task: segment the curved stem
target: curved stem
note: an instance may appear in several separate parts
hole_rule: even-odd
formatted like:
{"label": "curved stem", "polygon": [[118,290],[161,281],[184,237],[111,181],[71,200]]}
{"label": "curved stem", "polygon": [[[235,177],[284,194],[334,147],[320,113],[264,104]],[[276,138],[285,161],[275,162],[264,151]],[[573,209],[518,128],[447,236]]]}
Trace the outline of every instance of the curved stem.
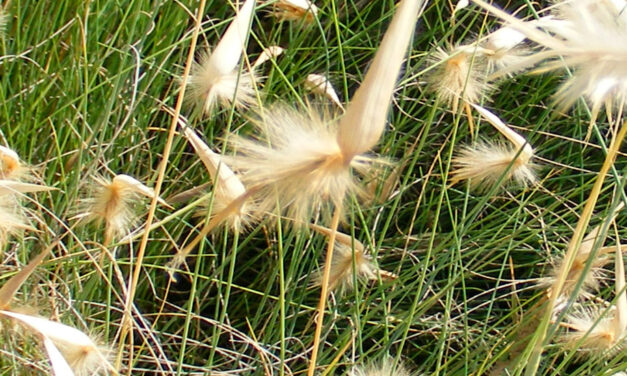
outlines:
{"label": "curved stem", "polygon": [[328,287],[330,276],[331,266],[335,240],[338,226],[339,225],[340,209],[336,208],[334,212],[330,229],[332,229],[328,237],[328,243],[323,274],[323,278],[321,284],[321,292],[317,312],[316,326],[314,336],[314,340],[311,358],[307,375],[309,376],[313,376],[315,371],[318,351],[320,344],[320,340],[324,319],[324,313],[328,291]]}

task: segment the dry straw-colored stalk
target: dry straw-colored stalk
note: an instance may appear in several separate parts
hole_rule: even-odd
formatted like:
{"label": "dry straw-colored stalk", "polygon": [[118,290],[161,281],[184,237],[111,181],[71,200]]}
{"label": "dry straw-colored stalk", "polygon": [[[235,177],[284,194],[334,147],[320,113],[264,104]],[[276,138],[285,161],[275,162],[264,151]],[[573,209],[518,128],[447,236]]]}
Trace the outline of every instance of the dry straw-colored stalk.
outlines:
{"label": "dry straw-colored stalk", "polygon": [[[168,131],[168,135],[164,149],[162,160],[159,166],[157,179],[154,189],[154,194],[144,227],[144,231],[139,246],[126,301],[125,300],[124,315],[120,337],[120,349],[115,364],[115,368],[119,370],[122,360],[123,346],[132,327],[133,323],[131,316],[131,306],[133,303],[147,245],[150,231],[152,225],[166,170],[180,114],[184,99],[188,79],[193,62],[193,58],[202,21],[206,0],[200,0],[197,11],[194,28],[182,78],[183,84],[179,91],[170,126]],[[133,350],[133,340],[131,335],[129,348],[131,353],[128,355],[132,364],[133,359],[132,348]],[[128,367],[128,375],[130,376],[132,367]]]}

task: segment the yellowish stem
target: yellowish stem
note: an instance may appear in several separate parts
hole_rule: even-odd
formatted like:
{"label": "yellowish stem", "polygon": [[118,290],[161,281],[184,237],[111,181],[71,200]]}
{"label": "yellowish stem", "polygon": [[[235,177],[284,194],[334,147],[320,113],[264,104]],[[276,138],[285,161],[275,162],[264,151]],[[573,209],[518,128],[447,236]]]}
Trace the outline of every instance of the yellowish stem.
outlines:
{"label": "yellowish stem", "polygon": [[538,328],[538,334],[536,339],[534,348],[530,356],[529,362],[525,372],[525,376],[534,376],[536,373],[543,350],[547,330],[557,299],[560,295],[575,257],[583,239],[585,231],[588,226],[606,176],[609,170],[615,161],[619,147],[623,140],[627,131],[627,122],[624,122],[618,135],[612,139],[607,155],[587,201],[570,242],[561,268],[556,281],[551,288],[550,296],[546,312],[542,321]]}
{"label": "yellowish stem", "polygon": [[[182,82],[175,108],[175,113],[172,119],[163,153],[163,157],[159,167],[158,176],[154,188],[154,194],[146,221],[144,233],[139,246],[131,280],[125,305],[123,324],[120,339],[120,352],[116,361],[116,368],[121,367],[121,353],[128,334],[132,328],[133,322],[131,318],[131,310],[144,256],[148,241],[150,230],[153,220],[161,190],[170,153],[181,110],[190,72],[193,62],[198,37],[201,27],[206,0],[200,0],[196,15],[194,32],[191,39],[190,48],[187,57],[185,67],[181,81]],[[131,374],[132,353],[129,359],[129,366],[127,370],[127,375]],[[129,351],[132,351],[133,344],[130,342]]]}
{"label": "yellowish stem", "polygon": [[313,376],[315,371],[318,351],[320,344],[320,339],[322,331],[324,319],[324,314],[328,292],[328,288],[335,240],[338,226],[339,225],[340,209],[336,208],[332,219],[331,228],[330,226],[331,232],[328,237],[328,243],[323,274],[323,278],[321,284],[321,292],[317,312],[317,316],[312,353],[307,375],[309,376]]}
{"label": "yellowish stem", "polygon": [[464,101],[464,107],[468,120],[469,130],[472,138],[474,139],[475,132],[474,129],[474,122],[471,109],[469,104],[468,103]]}

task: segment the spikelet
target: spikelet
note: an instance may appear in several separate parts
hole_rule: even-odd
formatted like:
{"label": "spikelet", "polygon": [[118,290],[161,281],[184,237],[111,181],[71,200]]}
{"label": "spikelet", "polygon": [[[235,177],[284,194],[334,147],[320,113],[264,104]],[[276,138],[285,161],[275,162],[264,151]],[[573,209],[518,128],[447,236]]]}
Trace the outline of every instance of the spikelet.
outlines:
{"label": "spikelet", "polygon": [[301,20],[307,23],[312,23],[318,15],[318,9],[314,3],[308,0],[278,0],[273,3],[273,8],[271,14],[272,15],[280,20],[289,21],[296,21]]}
{"label": "spikelet", "polygon": [[505,146],[501,144],[479,141],[473,146],[466,146],[453,158],[452,163],[454,168],[451,174],[451,184],[467,180],[473,189],[485,190],[500,182],[506,182],[512,179],[517,185],[525,186],[534,183],[536,179],[533,166],[531,162],[534,152],[533,148],[528,144],[524,138],[510,128],[495,115],[483,107],[472,105],[476,110],[482,114],[486,119],[492,125],[511,142],[511,146]]}
{"label": "spikelet", "polygon": [[[589,232],[583,239],[567,275],[561,294],[561,300],[566,300],[575,292],[575,288],[585,269],[587,264],[590,263],[590,267],[589,271],[583,278],[580,289],[577,291],[578,297],[590,291],[598,288],[599,279],[603,274],[603,267],[611,261],[610,253],[614,251],[621,253],[619,247],[604,247],[597,250],[594,258],[590,259],[593,249],[594,244],[598,237],[602,226],[598,225]],[[552,286],[556,280],[559,272],[563,266],[564,260],[559,260],[554,267],[550,277],[543,279],[540,284],[542,286]],[[610,216],[613,221],[624,205],[621,203]]]}
{"label": "spikelet", "polygon": [[0,180],[0,247],[3,247],[11,236],[17,235],[24,230],[36,230],[28,224],[25,210],[20,199],[24,193],[47,191],[53,190],[55,188],[34,184],[26,183],[10,180]]}
{"label": "spikelet", "polygon": [[265,48],[262,52],[257,58],[253,64],[253,70],[254,70],[266,62],[272,59],[275,59],[284,52],[283,48],[279,46],[272,46]]}
{"label": "spikelet", "polygon": [[566,325],[570,330],[561,338],[565,345],[570,348],[575,348],[580,351],[582,355],[591,356],[602,356],[606,355],[616,346],[620,344],[624,339],[624,335],[617,333],[613,317],[601,317],[601,312],[586,310],[583,310],[567,315],[565,320]]}
{"label": "spikelet", "polygon": [[430,59],[431,65],[436,65],[427,77],[428,89],[436,94],[439,100],[451,108],[453,112],[457,112],[460,99],[466,103],[478,103],[491,88],[486,76],[486,61],[480,48],[472,46],[460,46],[447,50],[437,47]]}
{"label": "spikelet", "polygon": [[482,45],[481,53],[486,57],[488,71],[493,72],[513,66],[518,66],[524,60],[526,55],[525,51],[517,47],[526,39],[525,35],[514,28],[509,26],[504,26],[489,34]]}
{"label": "spikelet", "polygon": [[620,103],[625,101],[627,92],[627,68],[624,63],[627,53],[627,17],[622,6],[615,1],[603,0],[574,0],[561,2],[552,8],[554,17],[543,22],[524,22],[481,0],[475,2],[496,15],[527,36],[531,40],[544,49],[528,57],[523,65],[529,66],[540,63],[537,71],[541,72],[563,68],[565,65],[574,68],[574,73],[557,92],[557,99],[564,109],[569,107],[581,96],[587,98],[592,106],[592,119],[595,119],[601,106],[616,100]]}
{"label": "spikelet", "polygon": [[366,367],[355,367],[351,370],[350,375],[353,376],[410,376],[410,372],[401,364],[396,364],[393,358],[386,358],[386,359],[377,364],[378,363],[373,363]]}
{"label": "spikelet", "polygon": [[61,353],[76,375],[92,375],[104,367],[110,367],[103,349],[99,348],[91,338],[81,331],[75,328],[57,322],[42,318],[4,310],[0,311],[0,315],[16,320],[36,333],[49,339]]}
{"label": "spikelet", "polygon": [[[232,202],[246,192],[246,188],[241,181],[227,165],[222,161],[222,157],[211,150],[207,144],[198,136],[194,130],[187,126],[183,130],[184,135],[188,140],[205,166],[214,184],[214,193],[211,205],[211,210],[210,214],[214,214],[223,210]],[[226,222],[232,230],[238,232],[247,227],[253,219],[253,204],[248,202],[243,204],[236,212],[232,213],[227,217]]]}
{"label": "spikelet", "polygon": [[0,146],[0,178],[10,180],[30,180],[30,168],[23,163],[16,152],[8,147]]}
{"label": "spikelet", "polygon": [[332,85],[326,77],[322,75],[318,74],[309,74],[306,78],[305,83],[305,87],[309,90],[315,93],[325,96],[338,106],[340,109],[344,110],[344,107],[341,102],[335,90]]}
{"label": "spikelet", "polygon": [[[376,281],[378,273],[383,280],[393,280],[397,278],[395,274],[378,269],[374,264],[370,256],[366,254],[365,247],[360,241],[353,239],[348,235],[337,232],[336,235],[328,288],[332,291],[336,289],[342,292],[354,289],[354,279],[368,281]],[[321,226],[310,224],[310,227],[316,231],[328,237],[332,233],[331,229]],[[314,285],[319,286],[322,281],[322,272],[324,266],[323,264],[314,279]]]}
{"label": "spikelet", "polygon": [[254,8],[255,0],[246,0],[241,8],[212,52],[206,52],[201,55],[199,63],[194,63],[188,82],[189,92],[187,103],[195,104],[198,113],[210,114],[215,108],[217,104],[228,106],[232,104],[239,108],[247,107],[255,103],[255,81],[254,72],[239,72],[239,65],[242,53],[245,49],[245,45]]}
{"label": "spikelet", "polygon": [[[128,233],[135,219],[135,212],[134,208],[140,197],[154,198],[154,191],[137,180],[127,175],[120,174],[115,176],[112,180],[106,179],[102,177],[95,177],[91,196],[83,201],[82,213],[78,217],[80,218],[85,217],[89,220],[98,223],[104,223],[105,227],[105,243],[109,244],[115,236],[122,236]],[[159,202],[163,205],[167,205],[163,200],[159,198]]]}
{"label": "spikelet", "polygon": [[264,111],[254,123],[262,133],[266,134],[267,139],[257,141],[233,135],[229,139],[237,154],[234,158],[225,158],[235,169],[244,172],[240,175],[246,187],[263,185],[264,189],[259,195],[259,211],[264,212],[275,212],[278,197],[282,206],[278,208],[292,218],[305,221],[313,208],[317,208],[327,201],[341,208],[346,191],[357,191],[357,187],[350,172],[349,166],[359,168],[360,161],[344,161],[337,139],[337,128],[311,109],[304,114],[286,106],[275,106]]}
{"label": "spikelet", "polygon": [[377,143],[385,128],[389,107],[394,91],[398,77],[417,18],[425,6],[424,0],[402,0],[398,5],[395,13],[363,82],[356,92],[348,105],[344,116],[340,119],[338,141],[345,159],[349,159],[355,156],[370,151]]}
{"label": "spikelet", "polygon": [[625,272],[624,263],[620,246],[617,246],[615,261],[615,289],[617,296],[615,309],[608,316],[601,316],[603,312],[599,309],[587,310],[582,310],[566,316],[566,325],[570,330],[564,335],[563,340],[569,348],[575,346],[584,355],[592,357],[609,356],[622,349],[627,338],[627,291],[625,291]]}
{"label": "spikelet", "polygon": [[44,336],[43,339],[44,346],[48,355],[51,365],[52,374],[55,376],[74,376],[74,372],[61,353],[50,339]]}
{"label": "spikelet", "polygon": [[341,211],[346,193],[359,191],[351,169],[362,169],[372,160],[361,155],[376,145],[384,129],[389,105],[411,34],[406,31],[413,25],[424,2],[415,0],[404,0],[400,4],[362,85],[356,92],[344,115],[337,121],[326,115],[317,113],[310,109],[304,114],[286,106],[279,105],[263,111],[252,121],[262,135],[259,140],[253,140],[234,135],[228,138],[237,155],[227,161],[234,169],[240,171],[244,185],[251,190],[259,190],[260,211],[285,212],[299,223],[307,222],[312,210],[319,207],[324,203],[330,203]]}

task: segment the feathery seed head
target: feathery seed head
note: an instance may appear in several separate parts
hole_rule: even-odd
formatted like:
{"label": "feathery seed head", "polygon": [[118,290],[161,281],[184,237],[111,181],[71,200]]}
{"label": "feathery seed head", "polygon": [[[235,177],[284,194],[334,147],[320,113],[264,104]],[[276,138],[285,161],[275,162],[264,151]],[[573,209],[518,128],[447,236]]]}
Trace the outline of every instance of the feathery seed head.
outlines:
{"label": "feathery seed head", "polygon": [[[106,238],[110,241],[114,235],[125,235],[130,229],[135,219],[135,206],[141,196],[152,198],[154,197],[154,191],[137,180],[127,175],[117,175],[111,180],[100,177],[94,177],[95,184],[92,188],[92,196],[84,200],[83,216],[98,223],[104,222]],[[163,204],[165,204],[164,200],[158,199]]]}
{"label": "feathery seed head", "polygon": [[260,119],[254,122],[266,139],[259,142],[236,136],[232,137],[234,148],[238,154],[229,164],[240,171],[244,184],[250,189],[261,189],[261,211],[273,211],[279,197],[282,209],[287,208],[288,215],[300,222],[305,222],[312,210],[327,202],[340,209],[347,191],[358,191],[350,168],[363,169],[370,159],[359,155],[370,150],[377,142],[384,128],[388,109],[398,75],[411,35],[406,29],[413,28],[420,9],[424,4],[422,0],[402,0],[396,12],[364,81],[355,94],[351,103],[339,121],[309,111],[305,114],[299,114],[296,110],[283,107],[260,111]]}
{"label": "feathery seed head", "polygon": [[[228,205],[246,192],[246,188],[238,177],[223,161],[222,156],[212,151],[206,143],[198,136],[194,130],[186,126],[183,130],[184,134],[205,166],[214,184],[214,194],[211,203],[211,210],[210,214],[215,214],[225,209]],[[249,202],[242,204],[239,210],[229,215],[226,220],[230,228],[235,231],[239,231],[246,227],[253,219],[253,204]]]}
{"label": "feathery seed head", "polygon": [[488,110],[472,103],[473,108],[477,111],[495,128],[510,141],[511,146],[504,146],[500,144],[479,141],[475,146],[466,146],[451,160],[455,169],[451,172],[453,185],[458,181],[469,180],[472,188],[487,189],[500,181],[505,182],[512,180],[518,185],[526,186],[536,181],[534,170],[531,160],[534,154],[533,148],[528,144],[524,138],[508,126],[497,116]]}
{"label": "feathery seed head", "polygon": [[17,153],[11,149],[0,145],[0,178],[5,179],[17,180],[28,179],[30,172],[30,168],[23,163],[20,159]]}
{"label": "feathery seed head", "polygon": [[295,21],[302,20],[307,23],[312,23],[318,15],[318,7],[309,0],[279,0],[273,3],[273,9],[271,14],[281,20],[290,21]]}
{"label": "feathery seed head", "polygon": [[[584,237],[568,271],[567,276],[561,291],[561,295],[562,299],[567,299],[574,293],[578,283],[586,269],[587,265],[590,264],[588,273],[584,275],[580,288],[577,293],[580,295],[584,293],[597,288],[599,279],[603,276],[604,272],[603,267],[611,261],[610,252],[617,252],[616,258],[621,251],[619,247],[603,247],[597,250],[593,258],[591,258],[593,250],[601,229],[601,224],[594,228]],[[541,282],[541,286],[553,286],[558,278],[560,271],[565,267],[563,259],[560,259],[553,268],[552,275]],[[615,217],[622,208],[621,203],[610,216]]]}
{"label": "feathery seed head", "polygon": [[428,88],[437,94],[435,95],[456,113],[460,99],[467,103],[479,103],[481,99],[491,88],[486,76],[486,61],[478,47],[468,46],[460,46],[447,51],[438,46],[431,57],[431,64],[437,64],[427,78]]}
{"label": "feathery seed head", "polygon": [[8,241],[10,237],[18,235],[22,231],[26,229],[32,229],[32,227],[28,225],[26,220],[22,211],[15,207],[15,205],[0,205],[0,248],[4,247]]}
{"label": "feathery seed head", "polygon": [[[328,287],[331,290],[338,289],[343,292],[354,288],[354,276],[358,280],[377,280],[377,274],[378,272],[383,280],[393,280],[397,278],[396,274],[377,269],[370,256],[366,254],[364,245],[359,241],[344,233],[335,232],[335,243],[334,247]],[[310,223],[309,227],[329,238],[334,232],[328,228]],[[324,265],[322,265],[314,280],[314,285],[321,286],[323,275]]]}
{"label": "feathery seed head", "polygon": [[580,311],[567,315],[565,321],[569,331],[561,338],[566,346],[575,348],[584,355],[589,356],[607,356],[619,350],[624,345],[626,333],[617,327],[613,318],[609,317],[601,317],[601,312],[590,310],[580,310]]}
{"label": "feathery seed head", "polygon": [[325,96],[338,106],[339,108],[344,109],[344,107],[341,102],[333,86],[325,76],[318,74],[309,74],[306,78],[305,83],[305,87],[309,90],[315,93]]}
{"label": "feathery seed head", "polygon": [[[352,290],[354,287],[354,276],[359,280],[377,280],[376,268],[373,264],[370,256],[364,253],[363,245],[358,246],[356,241],[354,252],[351,247],[339,242],[335,243],[328,287],[331,290],[338,289],[341,291]],[[313,283],[317,286],[321,285],[322,281],[322,273],[323,265],[316,275]]]}
{"label": "feathery seed head", "polygon": [[454,184],[460,181],[468,180],[473,189],[486,190],[500,182],[506,182],[511,180],[518,185],[525,186],[534,183],[536,179],[533,167],[530,163],[533,153],[530,147],[521,151],[510,146],[505,146],[501,144],[479,141],[475,146],[464,146],[458,154],[452,160],[453,167],[451,183]]}
{"label": "feathery seed head", "polygon": [[574,69],[572,77],[567,79],[557,94],[557,101],[565,108],[572,106],[577,99],[582,96],[588,99],[592,106],[593,120],[603,104],[611,103],[614,98],[620,103],[625,101],[627,93],[627,68],[624,62],[627,56],[627,17],[622,5],[617,1],[601,0],[580,0],[564,1],[551,8],[555,17],[546,17],[540,22],[524,22],[480,0],[476,3],[498,16],[524,34],[544,50],[528,56],[525,66],[541,63],[536,71],[541,72],[560,69],[566,65]]}
{"label": "feathery seed head", "polygon": [[227,107],[233,104],[239,108],[246,108],[252,106],[256,100],[256,88],[255,83],[260,81],[260,78],[256,78],[254,72],[240,72],[236,70],[226,73],[220,73],[213,60],[211,55],[207,53],[202,55],[199,63],[194,63],[192,67],[192,72],[189,78],[189,102],[198,103],[203,113],[210,114],[215,109],[218,104],[222,106]]}
{"label": "feathery seed head", "polygon": [[19,322],[37,333],[51,340],[77,375],[92,375],[104,367],[110,366],[107,360],[105,351],[97,346],[91,338],[81,331],[65,324],[34,316],[8,311],[0,311],[0,315],[13,319]]}
{"label": "feathery seed head", "polygon": [[410,376],[410,372],[401,364],[396,364],[393,358],[387,358],[379,363],[373,363],[366,367],[354,367],[351,371],[350,375],[353,376]]}
{"label": "feathery seed head", "polygon": [[356,160],[345,160],[338,144],[335,123],[310,109],[304,114],[286,106],[276,106],[262,112],[253,123],[266,138],[257,141],[235,135],[230,137],[231,145],[238,154],[234,157],[225,157],[227,162],[239,172],[245,187],[264,186],[259,195],[259,208],[261,212],[274,212],[279,197],[281,207],[279,212],[285,212],[292,218],[305,222],[312,210],[329,201],[334,205],[341,208],[346,192],[358,190],[350,171],[350,166],[358,168],[364,163]]}
{"label": "feathery seed head", "polygon": [[242,53],[245,49],[245,45],[254,8],[255,0],[246,0],[241,8],[225,32],[222,38],[211,53],[206,53],[201,56],[200,62],[193,65],[191,74],[188,80],[189,88],[189,101],[196,103],[203,113],[208,114],[213,110],[218,103],[227,106],[232,103],[238,107],[246,107],[255,103],[255,77],[254,72],[239,72],[238,68]]}

